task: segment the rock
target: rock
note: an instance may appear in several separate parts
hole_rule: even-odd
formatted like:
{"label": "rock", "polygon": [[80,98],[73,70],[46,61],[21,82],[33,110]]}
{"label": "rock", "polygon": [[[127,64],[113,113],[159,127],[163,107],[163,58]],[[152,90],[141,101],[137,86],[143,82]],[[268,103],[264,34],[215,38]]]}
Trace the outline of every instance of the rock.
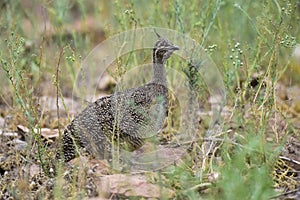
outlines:
{"label": "rock", "polygon": [[291,106],[294,111],[299,112],[300,112],[300,88],[297,86],[292,86],[287,89],[287,96],[289,101],[290,99]]}
{"label": "rock", "polygon": [[[40,131],[41,135],[47,139],[49,139],[59,137],[59,130],[57,129],[41,128]],[[34,130],[37,131],[39,130]]]}
{"label": "rock", "polygon": [[[70,98],[64,98],[62,102],[62,100],[60,97],[58,100],[59,111],[62,116],[60,117],[66,116],[66,111],[64,107],[64,103],[66,107],[68,112],[70,115],[74,115],[82,109],[79,103]],[[42,96],[39,100],[40,109],[44,112],[48,113],[51,116],[56,117],[57,115],[57,99],[54,97]]]}
{"label": "rock", "polygon": [[6,132],[0,131],[0,136],[9,137],[17,137],[18,135],[18,133],[14,132]]}
{"label": "rock", "polygon": [[4,127],[5,123],[5,119],[1,117],[0,118],[0,129],[2,129]]}
{"label": "rock", "polygon": [[7,143],[10,144],[14,145],[16,150],[19,151],[21,151],[27,147],[27,142],[23,141],[19,139],[15,139]]}
{"label": "rock", "polygon": [[181,147],[175,147],[177,148],[170,147],[163,145],[154,145],[150,143],[147,143],[144,145],[139,149],[129,154],[131,156],[126,158],[126,154],[122,154],[121,153],[123,162],[127,161],[126,166],[130,168],[130,171],[137,171],[158,170],[168,166],[171,164],[178,163],[182,160],[181,159],[186,153],[185,149]]}
{"label": "rock", "polygon": [[131,197],[136,196],[134,197],[156,198],[164,198],[168,199],[174,197],[175,193],[173,190],[157,185],[149,183],[147,183],[147,177],[142,175],[131,175],[117,174],[109,175],[100,177],[96,183],[100,197],[108,197],[112,194],[116,194],[123,195],[127,197]]}
{"label": "rock", "polygon": [[99,80],[97,88],[102,91],[104,91],[109,90],[109,89],[114,87],[116,85],[116,81],[110,76],[107,74],[106,73],[103,77],[102,76],[100,80]]}
{"label": "rock", "polygon": [[[38,129],[34,128],[33,131],[36,133],[40,133],[44,138],[49,139],[59,137],[59,130],[57,129],[42,128]],[[18,125],[17,127],[19,131],[22,131],[24,133],[28,133],[31,131],[28,128],[22,125]]]}
{"label": "rock", "polygon": [[276,97],[280,99],[278,100],[287,100],[288,96],[287,98],[287,93],[286,89],[287,90],[285,85],[281,83],[277,83],[275,87],[275,89]]}

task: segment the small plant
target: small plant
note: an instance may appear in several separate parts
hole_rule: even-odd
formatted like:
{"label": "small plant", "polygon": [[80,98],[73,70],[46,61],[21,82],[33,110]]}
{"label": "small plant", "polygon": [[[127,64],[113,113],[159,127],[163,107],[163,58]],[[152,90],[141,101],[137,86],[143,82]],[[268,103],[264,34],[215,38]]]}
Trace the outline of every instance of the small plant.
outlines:
{"label": "small plant", "polygon": [[[38,126],[38,110],[36,109],[35,100],[32,89],[28,80],[28,73],[26,70],[26,66],[23,65],[24,61],[23,57],[25,50],[24,46],[25,42],[24,38],[20,37],[19,35],[12,32],[10,36],[6,41],[8,54],[7,59],[1,58],[1,65],[11,83],[14,93],[13,93],[16,105],[20,108],[25,118],[23,122],[27,125],[29,129],[32,134],[26,135],[26,139],[28,144],[32,145],[36,143],[38,148],[37,147],[38,154],[36,155],[45,173],[49,173],[49,158],[42,140],[39,127]],[[28,151],[28,156],[30,155]]]}
{"label": "small plant", "polygon": [[253,134],[247,134],[245,138],[240,138],[241,142],[241,145],[228,144],[224,143],[222,149],[222,156],[224,163],[218,168],[221,176],[218,182],[217,180],[216,186],[220,189],[219,198],[222,199],[269,199],[276,193],[273,188],[272,169],[272,164],[274,164],[273,158],[277,156],[267,143],[263,142],[262,136]]}
{"label": "small plant", "polygon": [[198,192],[199,187],[197,186],[201,186],[199,179],[195,174],[191,168],[189,168],[189,165],[181,165],[177,166],[171,166],[166,169],[165,175],[171,188],[173,188],[177,191],[176,198],[177,199],[200,199],[200,196]]}
{"label": "small plant", "polygon": [[[81,88],[82,92],[73,90],[82,58],[100,41],[120,32],[145,27],[162,27],[172,29],[191,37],[205,48],[204,54],[208,54],[221,72],[226,89],[226,104],[222,113],[224,127],[216,141],[220,145],[215,149],[216,153],[207,165],[203,164],[200,151],[201,141],[193,141],[193,148],[189,150],[187,158],[182,158],[183,162],[160,170],[157,174],[162,178],[154,183],[172,189],[176,195],[174,199],[198,199],[208,197],[208,199],[267,199],[275,195],[273,187],[280,188],[272,179],[272,171],[276,173],[274,169],[275,161],[279,153],[277,147],[283,144],[285,137],[294,134],[298,136],[299,129],[296,125],[300,112],[289,105],[296,103],[289,95],[291,85],[297,88],[299,84],[299,66],[291,62],[292,50],[300,40],[299,6],[296,0],[250,1],[225,0],[211,1],[198,0],[186,1],[182,0],[150,1],[135,0],[95,1],[72,0],[64,1],[5,1],[0,2],[0,111],[0,125],[5,120],[5,125],[0,128],[0,199],[28,197],[34,199],[50,197],[61,199],[66,198],[79,199],[87,197],[86,184],[90,172],[83,172],[75,166],[70,172],[64,163],[57,163],[52,153],[59,148],[53,144],[60,139],[47,140],[41,136],[41,128],[59,128],[61,133],[65,121],[69,120],[80,111],[71,109],[66,99],[72,97],[81,104],[86,105],[85,99],[88,93],[97,87],[91,79],[91,88]],[[201,66],[205,65],[205,60],[197,66],[175,55],[167,64],[185,76],[187,85],[192,92],[189,105],[199,105],[189,114],[194,121],[188,119],[178,120],[182,115],[181,105],[174,103],[168,119],[169,130],[164,129],[163,136],[170,136],[171,140],[177,141],[177,130],[173,129],[173,123],[178,127],[185,120],[198,129],[192,129],[200,140],[207,130],[211,105],[209,92],[205,83],[205,72],[201,71]],[[152,57],[148,50],[129,53],[116,60],[110,67],[110,75],[119,81],[132,69],[127,66],[138,66],[141,61],[148,62]],[[13,143],[2,142],[3,132],[15,132],[19,124],[26,126],[30,131],[25,134],[19,134],[17,138],[9,136],[8,141],[19,139],[28,145],[23,151],[15,151]],[[39,107],[39,100],[44,97],[56,98],[54,116]],[[26,166],[33,163],[39,167],[39,175],[43,174],[43,178],[27,177]],[[283,167],[279,178],[286,188],[294,189],[285,175],[291,173]],[[146,81],[146,77],[141,76],[139,71],[128,82],[126,86]],[[219,175],[216,180],[207,182],[206,177],[212,171]],[[43,183],[53,182],[44,192],[38,184],[39,181]],[[278,86],[283,86],[282,95],[284,100],[278,101]],[[49,166],[57,164],[55,179]],[[11,169],[3,167],[7,160],[12,161]],[[2,149],[2,144],[12,151],[8,153]],[[58,99],[62,100],[62,106],[58,107]],[[96,90],[97,95],[103,92],[112,92]],[[83,81],[91,78],[84,75]],[[72,96],[72,91],[78,93]]]}

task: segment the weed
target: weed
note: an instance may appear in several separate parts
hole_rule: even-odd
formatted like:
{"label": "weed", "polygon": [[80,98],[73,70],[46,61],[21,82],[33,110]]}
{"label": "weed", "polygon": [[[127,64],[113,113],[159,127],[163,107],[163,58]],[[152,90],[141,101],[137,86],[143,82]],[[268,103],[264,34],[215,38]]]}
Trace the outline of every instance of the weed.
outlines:
{"label": "weed", "polygon": [[[209,163],[202,164],[200,149],[203,140],[195,141],[189,152],[189,156],[183,159],[184,164],[174,165],[155,173],[165,178],[162,186],[168,186],[175,191],[177,199],[198,199],[203,196],[212,199],[267,199],[274,195],[273,183],[271,175],[278,148],[283,144],[282,139],[288,134],[298,132],[297,128],[289,126],[294,119],[277,103],[276,87],[282,80],[286,85],[299,83],[299,69],[290,63],[291,51],[299,41],[299,6],[295,0],[277,1],[246,1],[237,0],[199,1],[195,0],[191,1],[176,0],[162,1],[131,0],[129,1],[117,0],[113,2],[106,0],[99,2],[76,0],[69,0],[64,2],[56,1],[47,2],[34,1],[40,6],[32,10],[27,1],[5,1],[0,3],[0,54],[1,58],[0,79],[0,109],[4,106],[9,111],[1,112],[1,116],[13,115],[12,128],[20,123],[29,127],[31,133],[26,135],[27,146],[25,157],[18,161],[19,173],[23,163],[34,162],[41,166],[44,172],[50,176],[49,168],[54,162],[51,154],[40,133],[40,128],[46,125],[42,122],[46,116],[39,109],[37,102],[40,97],[48,95],[63,99],[71,96],[81,62],[81,56],[86,55],[94,44],[91,32],[96,30],[88,30],[86,36],[74,28],[78,18],[82,21],[93,18],[105,33],[106,37],[126,30],[149,26],[170,28],[186,34],[195,39],[212,58],[222,73],[227,93],[226,108],[224,112],[224,128],[216,140],[218,144],[216,151]],[[195,66],[175,57],[168,64],[188,77],[190,89],[195,90],[198,97],[201,113],[210,109],[211,104],[207,101],[209,94],[201,74]],[[116,61],[116,71],[110,71],[111,75],[119,81],[131,66],[136,66],[141,61],[150,60],[149,51],[141,51],[127,54]],[[70,197],[75,198],[84,196],[84,176],[74,169],[70,183]],[[65,184],[63,166],[57,168],[57,178],[53,196],[58,199],[64,195],[62,189]],[[270,127],[270,121],[280,115],[284,116],[289,131],[280,133]],[[201,137],[208,128],[205,115],[196,122],[200,127],[196,134]],[[175,112],[174,119],[168,119],[168,125],[179,124],[180,113]],[[69,111],[65,102],[60,109],[57,101],[57,121],[62,118],[59,110]],[[209,182],[207,175],[218,173],[220,178]],[[39,9],[44,10],[47,15],[38,18],[34,13]],[[16,187],[11,184],[9,193],[18,198]],[[271,145],[267,141],[271,139],[276,142]],[[20,188],[24,188],[23,179]],[[80,97],[84,100],[85,92]],[[80,184],[75,183],[80,178]],[[167,129],[172,131],[174,126]],[[33,157],[32,151],[37,152]],[[62,128],[59,123],[56,127]]]}

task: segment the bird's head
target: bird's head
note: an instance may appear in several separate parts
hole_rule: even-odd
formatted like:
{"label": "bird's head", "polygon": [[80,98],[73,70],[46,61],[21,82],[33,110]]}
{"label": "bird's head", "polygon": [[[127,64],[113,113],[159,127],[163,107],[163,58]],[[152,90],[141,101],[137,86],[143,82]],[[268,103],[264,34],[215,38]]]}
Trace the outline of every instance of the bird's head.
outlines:
{"label": "bird's head", "polygon": [[157,61],[161,61],[164,63],[172,54],[175,50],[179,50],[179,47],[175,45],[167,39],[163,37],[162,37],[157,33],[155,32],[158,37],[158,39],[156,43],[155,44],[153,51],[153,55],[155,60]]}

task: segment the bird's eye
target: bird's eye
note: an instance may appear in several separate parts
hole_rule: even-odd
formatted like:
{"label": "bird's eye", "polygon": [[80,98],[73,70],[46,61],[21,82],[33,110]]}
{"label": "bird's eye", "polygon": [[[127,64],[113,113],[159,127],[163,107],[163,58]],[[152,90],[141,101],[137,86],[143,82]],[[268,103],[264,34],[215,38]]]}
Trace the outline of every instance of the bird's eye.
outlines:
{"label": "bird's eye", "polygon": [[162,54],[166,53],[166,50],[165,49],[161,49],[159,52]]}

